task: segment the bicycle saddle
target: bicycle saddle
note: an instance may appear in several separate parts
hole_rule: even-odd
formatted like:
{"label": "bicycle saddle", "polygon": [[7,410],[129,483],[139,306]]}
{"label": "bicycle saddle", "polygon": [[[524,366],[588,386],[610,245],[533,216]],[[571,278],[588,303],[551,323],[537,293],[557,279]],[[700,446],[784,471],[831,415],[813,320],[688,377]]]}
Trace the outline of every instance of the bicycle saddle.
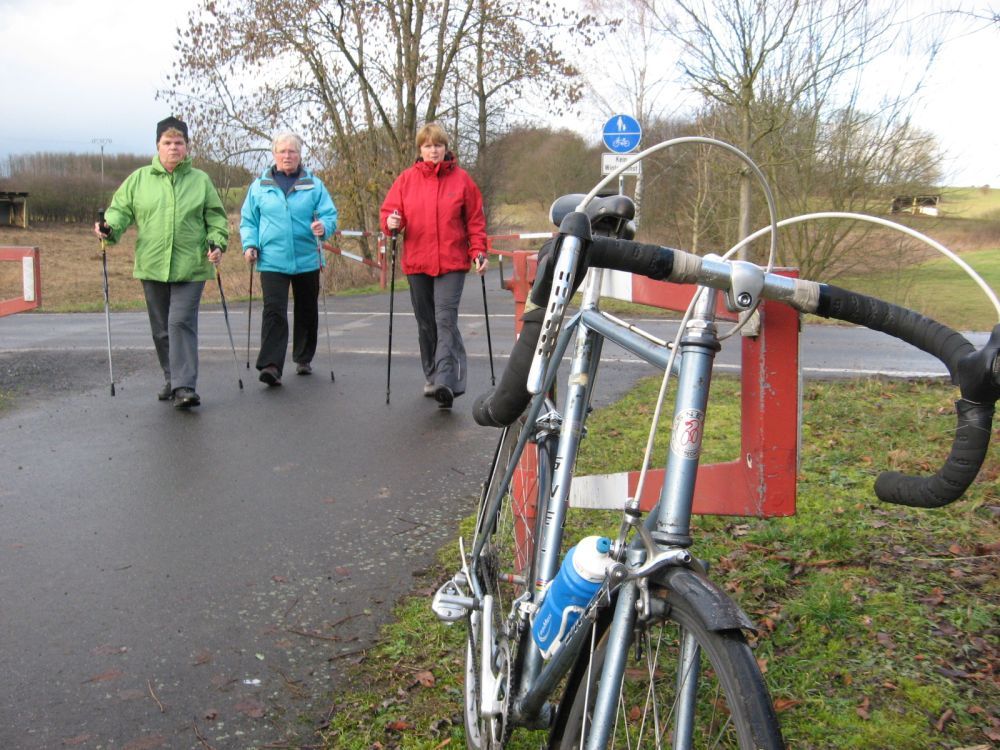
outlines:
{"label": "bicycle saddle", "polygon": [[[631,222],[635,215],[635,206],[633,202],[628,196],[616,194],[593,198],[587,205],[585,211],[594,230],[614,230],[620,222]],[[558,228],[566,214],[575,211],[585,194],[569,194],[556,199],[552,204],[549,213],[550,219]]]}

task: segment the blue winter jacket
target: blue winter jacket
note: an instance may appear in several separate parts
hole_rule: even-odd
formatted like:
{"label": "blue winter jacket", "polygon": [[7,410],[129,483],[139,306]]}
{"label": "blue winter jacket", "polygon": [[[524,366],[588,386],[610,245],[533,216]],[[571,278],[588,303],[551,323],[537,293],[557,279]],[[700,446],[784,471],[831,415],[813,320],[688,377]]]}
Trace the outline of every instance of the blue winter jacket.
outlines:
{"label": "blue winter jacket", "polygon": [[336,231],[338,213],[333,201],[324,184],[304,167],[300,167],[300,175],[287,197],[272,175],[272,166],[251,184],[241,210],[240,234],[244,250],[251,248],[258,249],[257,270],[293,275],[313,271],[320,267],[322,258],[317,249],[317,239],[310,227],[315,212],[325,227],[325,237]]}

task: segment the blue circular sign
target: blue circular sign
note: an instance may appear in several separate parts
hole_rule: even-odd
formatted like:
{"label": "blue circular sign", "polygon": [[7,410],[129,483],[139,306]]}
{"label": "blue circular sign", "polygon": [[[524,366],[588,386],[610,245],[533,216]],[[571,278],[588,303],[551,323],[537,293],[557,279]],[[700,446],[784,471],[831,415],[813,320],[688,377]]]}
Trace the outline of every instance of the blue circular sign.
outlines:
{"label": "blue circular sign", "polygon": [[602,135],[605,146],[614,153],[627,153],[635,149],[640,143],[642,131],[640,125],[633,117],[623,114],[616,114],[605,123]]}

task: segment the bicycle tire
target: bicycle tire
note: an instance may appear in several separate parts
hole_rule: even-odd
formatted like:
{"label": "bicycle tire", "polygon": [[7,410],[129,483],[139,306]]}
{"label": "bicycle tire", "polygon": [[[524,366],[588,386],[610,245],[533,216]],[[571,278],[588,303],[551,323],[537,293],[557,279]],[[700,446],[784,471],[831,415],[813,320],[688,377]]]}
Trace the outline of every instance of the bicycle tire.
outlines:
{"label": "bicycle tire", "polygon": [[[551,461],[544,456],[538,461],[539,452],[552,450],[549,440],[541,447],[530,441],[518,461],[511,483],[493,517],[486,517],[487,506],[511,461],[524,423],[520,421],[507,428],[501,436],[491,477],[483,493],[477,517],[476,538],[485,535],[485,543],[478,559],[472,562],[487,594],[494,598],[494,668],[500,668],[497,659],[506,658],[505,682],[500,687],[506,697],[512,695],[520,664],[519,659],[531,636],[527,627],[518,628],[511,614],[516,600],[535,579],[537,540],[551,483]],[[486,720],[479,715],[480,637],[479,612],[472,612],[468,619],[465,662],[464,698],[464,717],[466,745],[469,750],[493,750],[504,746],[512,728],[506,723]],[[525,502],[533,497],[534,503]]]}
{"label": "bicycle tire", "polygon": [[[614,728],[607,748],[649,748],[672,747],[677,713],[674,707],[679,667],[678,644],[686,632],[699,645],[701,673],[692,741],[682,746],[687,750],[781,750],[784,746],[777,717],[759,667],[741,630],[710,631],[691,604],[659,587],[651,587],[651,596],[667,598],[668,613],[660,620],[638,630],[644,642],[639,667],[631,660],[618,696]],[[549,750],[576,750],[585,746],[584,725],[588,727],[604,661],[611,617],[609,612],[594,625],[594,649],[585,650],[567,683],[549,739]],[[635,657],[635,642],[628,646]]]}

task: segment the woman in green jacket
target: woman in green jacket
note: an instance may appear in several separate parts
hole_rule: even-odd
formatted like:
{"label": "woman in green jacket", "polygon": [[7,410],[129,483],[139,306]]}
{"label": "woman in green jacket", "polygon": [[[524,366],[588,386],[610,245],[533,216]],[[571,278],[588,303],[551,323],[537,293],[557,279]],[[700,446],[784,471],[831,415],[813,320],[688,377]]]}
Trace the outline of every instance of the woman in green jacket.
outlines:
{"label": "woman in green jacket", "polygon": [[198,369],[197,331],[199,306],[205,282],[213,277],[228,240],[228,221],[223,205],[208,175],[192,166],[188,153],[188,132],[186,123],[174,117],[169,117],[156,124],[157,154],[150,165],[134,171],[116,191],[102,223],[95,224],[95,234],[112,244],[134,223],[138,232],[133,276],[142,281],[155,349],[165,377],[165,384],[158,393],[159,400],[173,400],[176,408],[187,408],[201,404],[196,389]]}

